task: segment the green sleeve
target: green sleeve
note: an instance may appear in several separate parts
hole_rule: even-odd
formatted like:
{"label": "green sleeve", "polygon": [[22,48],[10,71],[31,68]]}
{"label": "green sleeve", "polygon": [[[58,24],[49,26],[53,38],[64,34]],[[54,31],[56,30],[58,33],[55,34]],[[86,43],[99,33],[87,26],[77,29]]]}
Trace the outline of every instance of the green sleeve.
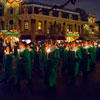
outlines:
{"label": "green sleeve", "polygon": [[82,59],[82,54],[80,50],[81,49],[78,49],[76,54],[77,56],[77,58],[80,62]]}

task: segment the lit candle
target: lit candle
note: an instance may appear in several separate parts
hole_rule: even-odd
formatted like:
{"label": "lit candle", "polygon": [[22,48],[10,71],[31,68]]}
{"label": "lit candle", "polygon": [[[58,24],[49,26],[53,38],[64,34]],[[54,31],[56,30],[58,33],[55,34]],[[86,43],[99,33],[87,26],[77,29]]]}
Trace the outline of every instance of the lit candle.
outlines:
{"label": "lit candle", "polygon": [[48,56],[50,52],[50,49],[47,49],[47,58],[48,60]]}
{"label": "lit candle", "polygon": [[10,54],[8,50],[7,52],[5,49],[4,53],[5,51],[5,55],[6,55]]}
{"label": "lit candle", "polygon": [[90,47],[86,46],[86,50],[88,54],[88,48]]}
{"label": "lit candle", "polygon": [[97,46],[100,47],[100,44]]}
{"label": "lit candle", "polygon": [[4,51],[5,55],[4,56],[6,60],[6,50]]}
{"label": "lit candle", "polygon": [[77,52],[78,48],[75,48],[75,58],[77,56]]}
{"label": "lit candle", "polygon": [[20,50],[18,48],[18,57],[20,57]]}

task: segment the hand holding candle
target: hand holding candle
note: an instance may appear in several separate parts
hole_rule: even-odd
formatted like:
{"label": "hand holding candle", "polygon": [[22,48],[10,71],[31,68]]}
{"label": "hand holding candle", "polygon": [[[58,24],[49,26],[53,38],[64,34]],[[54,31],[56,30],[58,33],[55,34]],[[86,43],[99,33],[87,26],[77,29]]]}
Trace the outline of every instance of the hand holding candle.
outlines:
{"label": "hand holding candle", "polygon": [[100,47],[100,44],[97,46]]}
{"label": "hand holding candle", "polygon": [[20,57],[20,49],[16,50],[18,51],[18,57]]}
{"label": "hand holding candle", "polygon": [[50,53],[50,49],[47,49],[47,53]]}
{"label": "hand holding candle", "polygon": [[47,58],[48,60],[48,55],[50,52],[50,48],[46,50],[47,52]]}

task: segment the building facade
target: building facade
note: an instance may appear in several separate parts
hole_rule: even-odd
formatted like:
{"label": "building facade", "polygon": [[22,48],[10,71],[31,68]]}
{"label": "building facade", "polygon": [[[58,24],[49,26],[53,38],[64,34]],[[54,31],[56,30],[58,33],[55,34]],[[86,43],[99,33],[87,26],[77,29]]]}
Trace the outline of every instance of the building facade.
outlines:
{"label": "building facade", "polygon": [[[21,1],[16,0],[18,1],[11,2],[14,0],[9,0],[7,1],[2,3],[2,6],[0,6],[0,36],[5,39],[6,38],[10,38],[14,37],[15,38],[26,39],[30,39],[33,41],[47,38],[49,37],[53,39],[55,38],[58,39],[60,37],[70,37],[67,39],[75,39],[87,32],[87,33],[89,32],[85,30],[84,25],[88,25],[88,21],[82,21],[79,13],[77,13],[71,10],[65,9],[61,9],[51,10],[51,8],[52,6],[39,3],[34,2],[32,3],[25,3]],[[96,25],[91,25],[91,35],[92,33],[94,34],[96,33],[97,35],[97,32],[95,32],[94,27],[97,25],[95,24]],[[88,16],[96,19],[96,16],[94,15],[90,15]],[[70,38],[71,37],[73,38]]]}
{"label": "building facade", "polygon": [[100,40],[100,21],[99,19],[96,23],[98,24],[99,28],[99,36],[98,36]]}

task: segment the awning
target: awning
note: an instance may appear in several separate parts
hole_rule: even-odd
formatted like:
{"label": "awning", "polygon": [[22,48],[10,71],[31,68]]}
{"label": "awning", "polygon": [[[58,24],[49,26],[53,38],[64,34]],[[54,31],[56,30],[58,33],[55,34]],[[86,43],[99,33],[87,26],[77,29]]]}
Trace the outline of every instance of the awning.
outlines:
{"label": "awning", "polygon": [[80,37],[76,40],[87,40],[83,37]]}
{"label": "awning", "polygon": [[31,38],[32,40],[31,35],[21,35],[20,39],[22,40],[26,40],[30,39],[31,41]]}
{"label": "awning", "polygon": [[66,40],[65,36],[60,36],[59,35],[58,40]]}
{"label": "awning", "polygon": [[50,38],[48,39],[56,40],[59,38],[56,36],[50,36]]}
{"label": "awning", "polygon": [[35,39],[39,41],[40,40],[45,40],[46,38],[46,36],[42,35],[36,35],[36,38]]}

